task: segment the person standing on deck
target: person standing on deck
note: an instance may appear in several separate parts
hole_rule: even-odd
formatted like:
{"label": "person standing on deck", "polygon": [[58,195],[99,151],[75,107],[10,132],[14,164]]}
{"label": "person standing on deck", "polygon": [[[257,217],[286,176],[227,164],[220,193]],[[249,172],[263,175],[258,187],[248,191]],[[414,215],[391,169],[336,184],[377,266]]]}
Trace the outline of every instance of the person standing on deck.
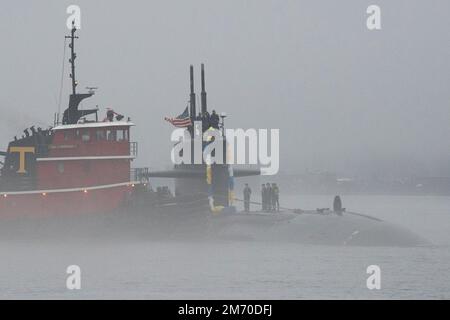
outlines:
{"label": "person standing on deck", "polygon": [[266,210],[270,212],[271,210],[272,212],[272,204],[273,192],[270,183],[266,183]]}
{"label": "person standing on deck", "polygon": [[342,206],[342,202],[340,196],[338,195],[336,195],[334,199],[333,206],[333,210],[336,214],[341,215],[342,215],[343,210]]}
{"label": "person standing on deck", "polygon": [[262,184],[261,189],[262,208],[262,211],[266,211],[267,209],[267,193],[266,189],[265,184]]}
{"label": "person standing on deck", "polygon": [[247,183],[246,183],[243,191],[244,197],[244,208],[245,212],[249,212],[250,210],[250,202],[251,192],[252,192],[250,187],[249,187]]}
{"label": "person standing on deck", "polygon": [[272,183],[272,192],[273,196],[272,201],[273,210],[275,211],[279,211],[280,210],[279,201],[279,189],[276,183]]}
{"label": "person standing on deck", "polygon": [[211,125],[210,122],[210,116],[208,112],[206,110],[206,112],[202,114],[202,128],[204,132],[209,129]]}
{"label": "person standing on deck", "polygon": [[215,112],[217,111],[213,110],[211,115],[210,116],[210,124],[213,128],[218,129],[219,129],[219,124],[220,120],[219,119],[219,115]]}

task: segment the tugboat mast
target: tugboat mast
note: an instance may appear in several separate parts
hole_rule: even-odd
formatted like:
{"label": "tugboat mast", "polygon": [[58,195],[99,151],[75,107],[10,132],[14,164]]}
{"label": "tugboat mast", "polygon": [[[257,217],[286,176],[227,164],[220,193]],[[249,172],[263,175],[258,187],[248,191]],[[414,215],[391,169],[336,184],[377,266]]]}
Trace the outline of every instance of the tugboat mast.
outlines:
{"label": "tugboat mast", "polygon": [[72,21],[72,25],[71,34],[70,36],[65,36],[66,39],[71,39],[69,46],[71,49],[71,57],[69,61],[71,65],[71,72],[70,77],[72,81],[72,94],[75,95],[76,93],[76,89],[77,83],[75,75],[75,63],[76,55],[74,45],[75,44],[74,39],[78,39],[78,36],[75,36],[76,29],[75,25],[75,21]]}
{"label": "tugboat mast", "polygon": [[75,39],[79,39],[75,34],[76,30],[75,21],[72,21],[72,27],[70,36],[65,36],[66,39],[70,39],[70,43],[69,46],[71,50],[71,56],[69,60],[71,67],[71,72],[70,77],[72,81],[72,93],[69,98],[69,104],[68,108],[64,111],[63,118],[63,124],[76,124],[80,119],[80,118],[90,114],[97,114],[98,109],[79,110],[78,107],[81,101],[84,99],[91,97],[94,93],[92,90],[87,93],[77,93],[76,90],[78,83],[76,79],[75,68],[75,61],[76,57],[75,48]]}

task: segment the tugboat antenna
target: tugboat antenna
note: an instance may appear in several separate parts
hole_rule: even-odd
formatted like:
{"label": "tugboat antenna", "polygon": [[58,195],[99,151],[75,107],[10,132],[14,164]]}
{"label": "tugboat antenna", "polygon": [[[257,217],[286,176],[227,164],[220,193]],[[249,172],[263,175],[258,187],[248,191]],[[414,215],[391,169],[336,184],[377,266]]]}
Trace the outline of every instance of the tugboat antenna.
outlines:
{"label": "tugboat antenna", "polygon": [[71,65],[71,72],[70,76],[72,81],[72,94],[76,96],[76,89],[77,83],[75,75],[75,63],[76,55],[74,45],[74,40],[79,38],[77,37],[79,36],[75,36],[76,29],[75,25],[75,21],[72,21],[72,25],[71,34],[70,36],[64,36],[72,41],[69,45],[71,49],[71,57],[69,61]]}
{"label": "tugboat antenna", "polygon": [[94,90],[91,90],[87,93],[77,93],[76,90],[78,83],[76,79],[75,68],[75,62],[76,56],[75,49],[74,40],[79,38],[75,34],[76,30],[75,21],[72,21],[72,27],[70,36],[65,36],[66,39],[70,39],[70,43],[69,46],[71,50],[71,56],[69,60],[71,67],[71,72],[70,77],[72,81],[72,93],[69,98],[69,104],[68,108],[64,111],[63,118],[63,125],[70,124],[75,124],[83,117],[87,115],[97,113],[98,109],[79,110],[78,107],[80,103],[83,99],[91,97],[95,92]]}

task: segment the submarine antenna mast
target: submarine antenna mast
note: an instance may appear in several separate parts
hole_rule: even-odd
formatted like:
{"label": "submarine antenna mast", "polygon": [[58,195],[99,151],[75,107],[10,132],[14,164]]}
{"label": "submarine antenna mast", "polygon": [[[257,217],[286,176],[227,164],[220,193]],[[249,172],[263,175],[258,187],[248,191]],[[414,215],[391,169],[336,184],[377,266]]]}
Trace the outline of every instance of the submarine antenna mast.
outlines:
{"label": "submarine antenna mast", "polygon": [[[192,131],[191,133],[193,137],[193,135],[195,130],[194,126],[194,122],[196,117],[196,96],[194,86],[194,70],[193,65],[190,65],[190,117],[192,125]],[[191,139],[191,164],[193,164],[195,159],[194,154],[194,139]]]}
{"label": "submarine antenna mast", "polygon": [[75,75],[75,62],[76,56],[74,44],[74,40],[79,38],[77,37],[79,36],[75,36],[76,29],[75,22],[73,19],[72,24],[71,34],[70,36],[66,36],[64,37],[70,39],[71,42],[70,42],[69,46],[71,50],[71,57],[69,61],[71,65],[71,72],[70,77],[72,81],[72,94],[76,96],[76,89],[77,83]]}
{"label": "submarine antenna mast", "polygon": [[207,111],[207,94],[205,90],[205,76],[204,65],[202,62],[201,67],[201,89],[202,87],[201,96],[201,110],[202,114],[205,114]]}
{"label": "submarine antenna mast", "polygon": [[193,65],[191,65],[190,68],[190,112],[191,120],[193,123],[196,116],[196,97],[194,89],[194,72]]}

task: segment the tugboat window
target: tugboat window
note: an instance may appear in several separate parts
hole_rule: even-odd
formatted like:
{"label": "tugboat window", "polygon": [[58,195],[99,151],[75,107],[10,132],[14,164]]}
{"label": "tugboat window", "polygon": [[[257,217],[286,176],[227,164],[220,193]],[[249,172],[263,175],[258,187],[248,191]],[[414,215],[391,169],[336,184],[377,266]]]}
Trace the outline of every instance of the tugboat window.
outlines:
{"label": "tugboat window", "polygon": [[99,141],[106,140],[106,135],[104,130],[97,130],[96,133],[96,139]]}
{"label": "tugboat window", "polygon": [[82,141],[86,142],[90,140],[90,134],[88,130],[84,130],[82,134]]}
{"label": "tugboat window", "polygon": [[107,130],[107,140],[110,141],[115,141],[116,139],[116,131],[114,130]]}
{"label": "tugboat window", "polygon": [[71,139],[72,137],[72,131],[65,131],[64,134],[64,140],[66,141]]}
{"label": "tugboat window", "polygon": [[117,130],[117,141],[124,141],[125,139],[125,135],[124,130]]}

